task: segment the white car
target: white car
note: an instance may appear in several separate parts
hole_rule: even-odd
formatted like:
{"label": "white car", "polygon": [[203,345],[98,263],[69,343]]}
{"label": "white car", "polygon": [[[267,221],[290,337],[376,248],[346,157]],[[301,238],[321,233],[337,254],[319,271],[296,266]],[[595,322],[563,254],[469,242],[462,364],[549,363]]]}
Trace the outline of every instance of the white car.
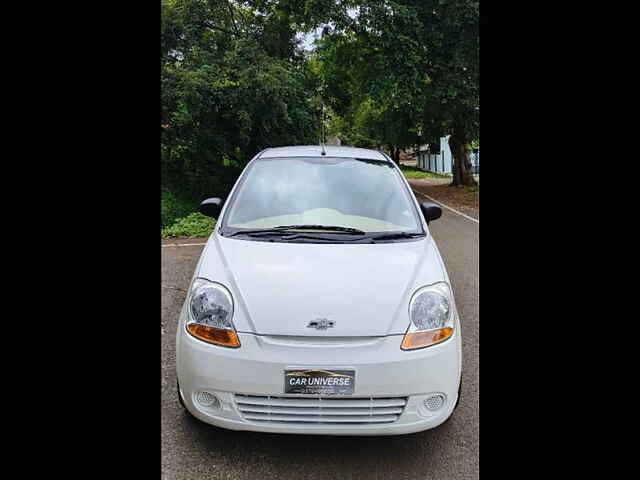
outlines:
{"label": "white car", "polygon": [[178,391],[180,402],[194,417],[225,429],[302,434],[367,435],[407,434],[436,427],[449,418],[458,403],[461,378],[461,327],[448,274],[427,224],[441,215],[440,207],[432,203],[419,204],[400,170],[387,155],[376,151],[347,147],[296,146],[265,149],[249,162],[225,202],[215,197],[201,203],[201,212],[219,219],[200,257],[179,320],[176,339]]}

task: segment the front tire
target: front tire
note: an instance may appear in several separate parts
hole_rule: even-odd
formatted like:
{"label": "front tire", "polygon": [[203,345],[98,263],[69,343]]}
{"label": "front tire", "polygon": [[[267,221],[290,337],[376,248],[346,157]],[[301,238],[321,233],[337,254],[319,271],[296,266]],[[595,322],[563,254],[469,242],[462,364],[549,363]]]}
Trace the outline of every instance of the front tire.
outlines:
{"label": "front tire", "polygon": [[178,399],[180,404],[184,410],[190,417],[199,421],[201,421],[191,413],[188,409],[184,403],[180,390],[179,382],[177,379],[176,383],[177,387],[177,393]]}
{"label": "front tire", "polygon": [[461,377],[459,386],[457,398],[456,403],[453,410],[455,412],[456,408],[457,409],[460,399],[461,395],[461,391],[462,377]]}
{"label": "front tire", "polygon": [[457,398],[456,402],[452,411],[448,418],[444,421],[441,425],[447,424],[451,419],[455,413],[457,408],[459,404],[461,393],[461,389],[462,379],[461,377],[460,381]]}
{"label": "front tire", "polygon": [[176,380],[177,390],[177,394],[180,405],[186,410],[188,411],[183,401],[182,396],[180,392],[179,382],[180,381]]}

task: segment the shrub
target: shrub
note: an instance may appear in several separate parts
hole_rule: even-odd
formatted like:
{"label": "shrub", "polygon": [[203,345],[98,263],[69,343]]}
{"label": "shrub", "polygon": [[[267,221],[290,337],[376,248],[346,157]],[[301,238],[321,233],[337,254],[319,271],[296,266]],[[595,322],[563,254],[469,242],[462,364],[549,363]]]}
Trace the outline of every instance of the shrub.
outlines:
{"label": "shrub", "polygon": [[177,237],[206,237],[210,235],[215,225],[215,220],[198,212],[194,212],[182,218],[177,219],[171,226],[162,229],[162,238]]}
{"label": "shrub", "polygon": [[184,217],[198,208],[192,201],[189,201],[182,197],[180,197],[168,188],[163,186],[161,190],[161,227],[166,227],[173,224],[178,218]]}

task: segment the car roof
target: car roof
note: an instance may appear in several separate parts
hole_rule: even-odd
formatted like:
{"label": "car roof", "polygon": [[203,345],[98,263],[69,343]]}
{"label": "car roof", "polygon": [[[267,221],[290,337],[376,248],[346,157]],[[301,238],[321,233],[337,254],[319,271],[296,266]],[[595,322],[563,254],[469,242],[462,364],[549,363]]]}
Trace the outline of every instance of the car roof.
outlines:
{"label": "car roof", "polygon": [[[318,157],[322,156],[322,146],[318,145],[307,145],[303,146],[289,146],[269,148],[263,151],[257,158],[299,157]],[[356,158],[378,160],[388,161],[387,157],[378,151],[360,148],[344,146],[324,146],[325,154],[326,157],[339,157]]]}

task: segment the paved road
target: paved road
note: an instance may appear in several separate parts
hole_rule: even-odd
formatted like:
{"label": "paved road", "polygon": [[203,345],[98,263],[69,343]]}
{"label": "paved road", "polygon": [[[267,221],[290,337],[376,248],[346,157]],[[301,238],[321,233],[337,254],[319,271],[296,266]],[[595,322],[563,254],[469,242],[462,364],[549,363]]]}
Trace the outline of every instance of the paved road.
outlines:
{"label": "paved road", "polygon": [[[334,437],[287,435],[227,431],[203,424],[187,416],[179,405],[176,394],[175,353],[175,333],[178,313],[184,300],[185,292],[203,246],[188,246],[162,248],[162,479],[278,479],[283,478],[316,479],[477,479],[479,475],[479,409],[478,252],[478,224],[444,209],[441,219],[433,223],[431,228],[449,272],[462,322],[463,346],[463,385],[461,401],[455,414],[447,423],[433,430],[404,436],[380,437]],[[203,243],[198,240],[171,243]]]}

